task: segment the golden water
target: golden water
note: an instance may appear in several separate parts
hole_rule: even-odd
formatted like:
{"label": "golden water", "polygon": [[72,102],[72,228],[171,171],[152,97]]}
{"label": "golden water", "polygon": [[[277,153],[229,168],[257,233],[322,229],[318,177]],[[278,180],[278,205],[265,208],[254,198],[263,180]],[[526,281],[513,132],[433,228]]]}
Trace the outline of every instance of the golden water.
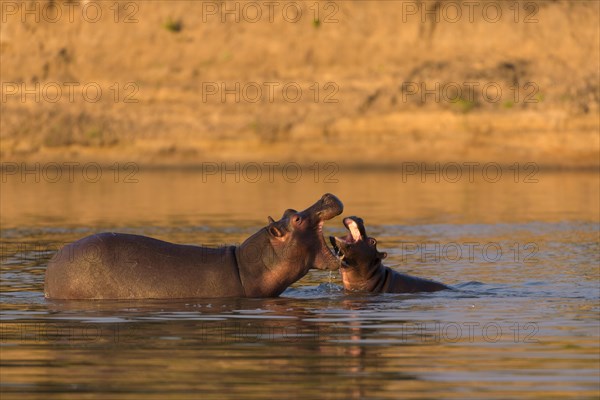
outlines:
{"label": "golden water", "polygon": [[[201,171],[138,171],[132,183],[106,169],[98,183],[88,182],[79,175],[53,183],[43,176],[3,176],[1,196],[2,264],[1,276],[0,381],[2,399],[163,398],[261,398],[270,397],[395,398],[403,394],[418,398],[597,398],[599,391],[599,175],[584,173],[538,173],[536,183],[525,183],[508,172],[495,184],[483,179],[435,182],[434,176],[405,177],[399,172],[337,172],[332,183],[306,169],[296,184],[276,174],[270,183],[266,177],[256,183],[215,175],[202,177]],[[278,218],[286,208],[304,209],[327,191],[336,194],[345,204],[344,215],[362,216],[369,232],[389,255],[386,263],[400,271],[445,282],[457,291],[415,295],[364,295],[343,293],[338,275],[314,270],[276,299],[231,299],[116,302],[57,302],[43,299],[43,278],[48,259],[62,244],[95,232],[109,230],[137,233],[177,242],[210,245],[238,243],[265,224],[268,215]],[[326,234],[345,234],[339,217],[325,224]]]}

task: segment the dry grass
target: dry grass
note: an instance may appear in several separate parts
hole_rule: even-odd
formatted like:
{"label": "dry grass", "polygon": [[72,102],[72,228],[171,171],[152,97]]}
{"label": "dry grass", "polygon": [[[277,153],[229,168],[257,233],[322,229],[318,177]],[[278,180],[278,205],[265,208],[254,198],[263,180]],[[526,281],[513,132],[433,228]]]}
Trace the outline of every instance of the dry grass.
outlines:
{"label": "dry grass", "polygon": [[[29,88],[74,82],[82,86],[96,84],[103,90],[99,102],[86,101],[78,88],[72,102],[65,93],[57,103],[9,94],[3,85],[2,118],[0,122],[1,154],[4,160],[87,157],[170,164],[193,163],[203,160],[269,159],[354,161],[376,164],[410,160],[425,161],[488,159],[502,162],[527,161],[566,166],[598,166],[599,137],[599,2],[537,2],[537,23],[524,24],[524,10],[516,24],[506,2],[500,22],[487,23],[478,12],[473,23],[464,18],[457,23],[424,21],[403,12],[401,2],[339,2],[338,23],[327,23],[323,8],[317,22],[309,8],[313,2],[301,2],[305,14],[297,23],[288,23],[276,13],[274,23],[221,22],[219,16],[203,16],[202,1],[161,2],[121,2],[118,24],[114,20],[113,2],[99,2],[104,18],[93,24],[76,17],[74,22],[20,21],[21,15],[11,15],[1,27],[0,53],[2,82]],[[237,103],[231,94],[222,103],[219,95],[202,97],[207,82],[247,85],[254,82],[263,88],[263,96],[256,103],[242,97]],[[298,84],[304,92],[299,102],[286,101],[279,88],[288,83]],[[431,89],[439,85],[440,102],[415,90],[415,84]],[[503,91],[498,101],[491,101],[481,89],[490,84]],[[273,103],[269,100],[264,82],[278,82]],[[132,15],[138,22],[124,23],[125,18]],[[320,92],[315,102],[315,81]],[[325,103],[326,96],[338,102]]]}

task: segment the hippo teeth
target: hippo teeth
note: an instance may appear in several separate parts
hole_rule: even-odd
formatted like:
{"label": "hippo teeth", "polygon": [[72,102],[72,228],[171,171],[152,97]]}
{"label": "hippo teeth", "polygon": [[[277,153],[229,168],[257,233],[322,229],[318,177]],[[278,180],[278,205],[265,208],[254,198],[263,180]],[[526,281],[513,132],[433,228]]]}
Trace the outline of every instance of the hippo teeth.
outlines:
{"label": "hippo teeth", "polygon": [[348,224],[348,228],[351,234],[352,238],[355,242],[359,241],[361,239],[361,235],[357,224],[353,221],[352,221]]}
{"label": "hippo teeth", "polygon": [[334,253],[335,255],[339,257],[341,253],[339,248],[338,247],[334,245],[333,247]]}
{"label": "hippo teeth", "polygon": [[343,254],[342,256],[339,257],[340,265],[341,267],[348,268],[349,266],[349,264],[343,259],[345,258]]}

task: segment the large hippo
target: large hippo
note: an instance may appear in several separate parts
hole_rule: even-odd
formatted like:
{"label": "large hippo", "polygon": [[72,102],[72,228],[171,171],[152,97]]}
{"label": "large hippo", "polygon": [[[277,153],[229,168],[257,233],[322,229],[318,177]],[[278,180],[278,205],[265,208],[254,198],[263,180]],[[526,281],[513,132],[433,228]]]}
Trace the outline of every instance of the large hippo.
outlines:
{"label": "large hippo", "polygon": [[382,264],[382,260],[387,257],[387,253],[378,251],[376,247],[377,240],[367,236],[363,220],[357,217],[347,217],[342,221],[350,233],[346,237],[342,238],[330,236],[330,240],[341,262],[340,267],[344,288],[350,291],[365,292],[388,293],[433,292],[452,288],[443,284],[430,280],[415,277],[399,273]]}
{"label": "large hippo", "polygon": [[45,282],[45,297],[52,299],[107,299],[253,297],[271,297],[279,295],[291,284],[305,275],[310,268],[325,269],[339,269],[339,262],[327,246],[322,234],[323,222],[341,214],[343,206],[339,198],[326,193],[320,200],[300,213],[288,208],[278,222],[269,217],[269,224],[247,239],[240,245],[215,248],[175,244],[143,236],[115,233],[103,233],[89,236],[66,246],[54,256],[47,268]]}

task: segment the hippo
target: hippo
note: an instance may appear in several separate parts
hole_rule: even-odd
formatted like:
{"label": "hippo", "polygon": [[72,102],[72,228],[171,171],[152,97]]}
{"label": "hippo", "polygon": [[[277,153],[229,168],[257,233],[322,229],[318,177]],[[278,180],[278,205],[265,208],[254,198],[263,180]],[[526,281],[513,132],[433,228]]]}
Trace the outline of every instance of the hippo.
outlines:
{"label": "hippo", "polygon": [[376,239],[367,236],[362,218],[353,216],[344,218],[343,222],[350,234],[342,238],[330,236],[330,241],[341,263],[340,267],[344,288],[349,291],[383,293],[400,293],[431,292],[452,289],[441,283],[399,273],[382,264],[382,260],[387,257],[387,252],[378,252]]}
{"label": "hippo", "polygon": [[301,212],[291,209],[286,210],[278,222],[268,216],[268,224],[238,246],[233,245],[217,248],[176,244],[138,235],[118,233],[101,233],[86,237],[64,247],[50,260],[45,277],[45,297],[49,299],[152,299],[246,297],[275,297],[282,293],[289,285],[303,277],[312,268],[328,270],[339,269],[339,262],[326,243],[322,231],[324,222],[342,213],[344,204],[333,194],[326,194],[313,205]]}

